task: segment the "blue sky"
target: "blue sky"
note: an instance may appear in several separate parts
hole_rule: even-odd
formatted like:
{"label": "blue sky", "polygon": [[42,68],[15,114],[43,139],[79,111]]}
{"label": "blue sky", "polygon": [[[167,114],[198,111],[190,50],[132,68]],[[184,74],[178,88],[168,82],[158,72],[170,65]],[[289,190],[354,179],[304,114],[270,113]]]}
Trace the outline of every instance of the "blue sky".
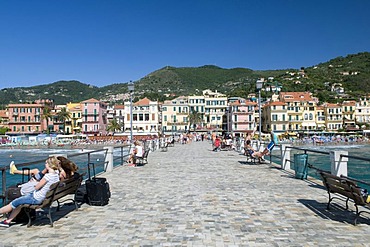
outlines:
{"label": "blue sky", "polygon": [[334,1],[312,0],[308,1],[288,0],[169,0],[28,0],[1,0],[0,5],[0,88],[30,86],[52,83],[59,80],[76,80],[89,84],[100,86],[138,80],[153,71],[165,66],[186,67],[195,67],[210,64],[225,68],[241,67],[256,70],[296,68],[312,66],[336,57],[370,50],[370,0],[338,0]]}

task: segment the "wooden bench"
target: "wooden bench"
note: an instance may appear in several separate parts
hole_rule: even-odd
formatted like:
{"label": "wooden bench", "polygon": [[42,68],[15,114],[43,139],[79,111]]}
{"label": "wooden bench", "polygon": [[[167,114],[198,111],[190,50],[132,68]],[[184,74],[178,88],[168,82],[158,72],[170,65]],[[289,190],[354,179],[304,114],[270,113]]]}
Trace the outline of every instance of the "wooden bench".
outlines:
{"label": "wooden bench", "polygon": [[136,157],[136,159],[135,164],[138,165],[144,165],[148,163],[147,159],[148,157],[148,153],[149,155],[150,150],[144,150],[143,155],[142,157]]}
{"label": "wooden bench", "polygon": [[[320,172],[324,185],[327,190],[329,197],[327,208],[329,211],[331,201],[334,199],[344,200],[343,199],[343,196],[346,203],[346,210],[348,210],[348,204],[349,200],[353,201],[356,209],[356,216],[354,221],[354,225],[357,225],[357,220],[360,216],[361,213],[366,213],[370,214],[369,211],[359,210],[359,205],[367,209],[370,209],[370,204],[366,202],[362,194],[362,187],[357,186],[356,182],[346,177],[339,177],[331,174],[327,172]],[[342,197],[336,196],[337,195],[341,195]]]}
{"label": "wooden bench", "polygon": [[244,154],[247,158],[247,162],[252,162],[250,163],[256,164],[257,158],[252,156],[250,151],[251,150],[245,147],[244,150]]}
{"label": "wooden bench", "polygon": [[69,179],[52,184],[42,204],[35,205],[27,204],[22,205],[26,212],[28,218],[28,222],[27,227],[30,227],[32,223],[32,218],[30,214],[30,210],[43,209],[47,209],[48,212],[47,217],[49,218],[51,227],[53,227],[53,222],[51,212],[52,212],[51,207],[53,202],[57,202],[57,211],[61,210],[60,209],[60,204],[70,200],[74,203],[76,209],[78,209],[78,205],[74,199],[74,197],[61,201],[61,199],[68,195],[74,195],[81,184],[83,175],[79,175]]}

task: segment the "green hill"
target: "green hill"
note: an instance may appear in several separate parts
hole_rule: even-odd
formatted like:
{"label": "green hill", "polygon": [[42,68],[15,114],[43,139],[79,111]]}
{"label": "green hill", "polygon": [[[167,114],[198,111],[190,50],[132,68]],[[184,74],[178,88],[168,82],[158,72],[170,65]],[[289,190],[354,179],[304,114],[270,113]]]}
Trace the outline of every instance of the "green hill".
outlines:
{"label": "green hill", "polygon": [[[307,68],[257,71],[245,68],[238,68],[226,69],[211,65],[207,65],[199,67],[183,67],[179,68],[168,66],[155,71],[135,82],[135,96],[140,98],[145,96],[154,99],[162,100],[176,96],[198,94],[205,89],[216,90],[230,96],[246,97],[248,93],[255,92],[255,83],[258,78],[273,78],[264,86],[273,85],[280,85],[282,91],[310,91],[322,101],[336,102],[347,99],[356,99],[361,96],[368,95],[370,91],[370,52],[365,52],[343,57],[339,57]],[[37,99],[53,99],[56,104],[64,104],[68,102],[79,102],[93,97],[104,100],[118,99],[122,101],[125,97],[111,97],[127,93],[127,85],[123,83],[118,83],[102,87],[98,87],[82,83],[78,81],[60,81],[49,84],[31,87],[5,88],[0,90],[0,104],[4,105],[10,103],[31,102]],[[345,91],[344,95],[330,91],[332,86],[340,83]],[[269,97],[272,92],[262,92],[262,97]]]}

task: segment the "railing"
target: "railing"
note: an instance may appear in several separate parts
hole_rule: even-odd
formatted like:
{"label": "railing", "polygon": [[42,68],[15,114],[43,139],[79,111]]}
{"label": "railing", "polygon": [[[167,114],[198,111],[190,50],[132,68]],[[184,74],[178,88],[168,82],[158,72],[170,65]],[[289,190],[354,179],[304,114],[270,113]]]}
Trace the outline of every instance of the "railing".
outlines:
{"label": "railing", "polygon": [[[295,147],[286,145],[281,148],[281,155],[275,155],[271,156],[281,160],[280,161],[283,168],[283,153],[288,149],[300,151],[303,151],[304,154],[315,153],[313,154],[325,155],[321,160],[329,156],[330,162],[330,167],[336,167],[338,174],[334,174],[336,175],[349,178],[370,188],[370,182],[355,178],[347,175],[339,174],[342,170],[347,172],[347,162],[350,160],[370,162],[370,158],[366,158],[358,156],[345,154],[340,154],[335,158],[335,151],[329,152],[325,151],[315,150],[305,148]],[[307,161],[308,168],[314,170],[317,176],[317,172],[325,171],[333,174],[332,168],[329,170],[320,168],[316,165],[314,165]],[[291,160],[289,156],[289,158],[285,158],[284,162],[289,162],[290,166],[294,164],[294,160]],[[271,162],[271,157],[270,160]]]}
{"label": "railing", "polygon": [[[112,168],[124,164],[127,157],[131,152],[131,145],[122,145],[120,146],[115,146],[112,148],[113,152],[110,156],[108,152],[111,149],[106,147],[105,148],[79,153],[73,153],[68,155],[67,157],[78,165],[79,168],[78,171],[81,174],[86,174],[85,179],[87,178],[86,175],[88,174],[87,169],[87,164],[94,163],[98,174],[100,174],[108,170],[108,164]],[[1,179],[1,193],[0,198],[2,201],[3,206],[5,204],[7,186],[12,185],[7,182],[7,174],[10,166],[2,166],[0,169],[2,178]],[[47,157],[45,159],[22,163],[16,164],[17,168],[24,168],[26,167],[31,169],[36,168],[41,171],[44,167],[43,166]],[[102,157],[100,158],[93,157],[93,155],[97,155],[97,157]]]}
{"label": "railing", "polygon": [[[306,148],[298,147],[294,147],[288,144],[282,143],[275,146],[272,152],[268,155],[268,159],[270,163],[274,162],[279,165],[284,169],[289,170],[291,166],[294,166],[294,160],[291,159],[290,151],[287,152],[287,150],[296,150],[297,152],[301,152],[305,154],[309,154],[309,153],[317,155],[316,159],[314,164],[307,162],[308,168],[312,170],[311,175],[317,178],[320,178],[317,173],[323,171],[334,173],[331,169],[332,165],[332,162],[335,162],[334,166],[336,166],[338,175],[349,178],[361,184],[370,189],[370,182],[347,175],[347,161],[361,161],[370,162],[370,158],[367,158],[354,155],[343,154],[340,152],[336,157],[335,154],[337,151],[328,152],[330,151],[315,150]],[[242,152],[244,146],[243,142],[245,141],[242,139],[236,142],[236,151]],[[252,146],[256,147],[257,150],[260,145],[255,139],[254,142],[252,140]],[[269,143],[262,141],[261,144],[265,146]],[[319,166],[317,165],[321,162],[321,163],[326,165]],[[345,175],[340,174],[344,169]],[[351,164],[350,169],[355,169]],[[327,170],[325,166],[329,166]]]}
{"label": "railing", "polygon": [[[111,170],[115,167],[119,166],[125,163],[125,161],[131,152],[132,145],[128,145],[122,145],[105,147],[100,149],[89,151],[84,152],[80,148],[81,153],[72,153],[67,155],[67,158],[76,163],[79,168],[78,173],[87,175],[87,163],[94,163],[98,174]],[[10,166],[0,166],[1,177],[0,184],[1,191],[0,198],[4,204],[6,197],[6,192],[7,186],[12,185],[9,183],[7,183],[7,174]],[[37,168],[40,170],[44,169],[44,163],[47,157],[45,159],[37,160],[29,162],[20,163],[16,164],[17,168]],[[162,138],[151,140],[143,141],[143,146],[145,150],[149,150],[152,152],[158,149],[161,142],[170,140]],[[58,155],[57,153],[54,155]],[[96,155],[96,157],[92,156]],[[85,179],[87,178],[85,175]]]}

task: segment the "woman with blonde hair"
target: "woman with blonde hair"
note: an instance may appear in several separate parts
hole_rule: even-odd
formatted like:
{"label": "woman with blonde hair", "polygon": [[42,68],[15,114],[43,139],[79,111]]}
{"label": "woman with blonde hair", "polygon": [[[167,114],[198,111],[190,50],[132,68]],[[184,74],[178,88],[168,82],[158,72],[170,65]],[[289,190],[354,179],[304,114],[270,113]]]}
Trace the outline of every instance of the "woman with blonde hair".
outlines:
{"label": "woman with blonde hair", "polygon": [[33,205],[37,205],[42,203],[45,198],[47,193],[49,190],[51,185],[59,181],[59,171],[60,161],[54,156],[48,158],[45,162],[45,168],[47,172],[39,182],[35,186],[35,190],[31,193],[22,196],[14,200],[7,205],[0,208],[0,214],[3,214],[11,212],[10,216],[7,219],[0,222],[0,227],[9,227],[12,220],[18,215],[21,210],[21,205],[28,204]]}
{"label": "woman with blonde hair", "polygon": [[[60,165],[59,169],[60,179],[62,181],[66,179],[71,178],[78,169],[77,165],[75,163],[68,159],[62,156],[57,156],[56,158],[60,161]],[[41,171],[40,170],[36,168],[29,170],[18,170],[13,160],[10,164],[10,169],[9,171],[11,175],[18,174],[22,175],[22,174],[26,175],[30,175],[38,181],[46,174],[47,170],[45,169]]]}

